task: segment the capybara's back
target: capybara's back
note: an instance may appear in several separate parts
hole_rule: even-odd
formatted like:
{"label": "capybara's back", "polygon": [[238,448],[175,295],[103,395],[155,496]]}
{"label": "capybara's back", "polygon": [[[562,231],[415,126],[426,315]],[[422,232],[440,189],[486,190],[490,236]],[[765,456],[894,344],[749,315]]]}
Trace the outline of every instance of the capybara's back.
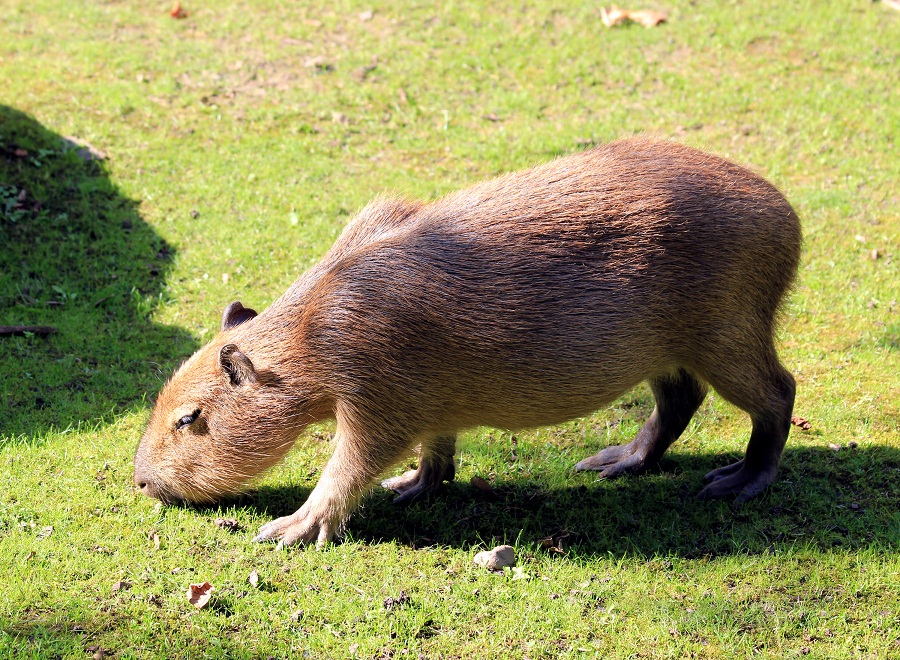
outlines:
{"label": "capybara's back", "polygon": [[[271,374],[268,389],[254,383],[266,407],[284,417],[283,427],[296,434],[299,416],[335,415],[338,422],[336,451],[311,498],[296,514],[266,525],[259,537],[293,541],[329,538],[369,483],[417,443],[421,445],[420,469],[384,482],[404,501],[426,494],[452,476],[456,431],[478,425],[517,428],[555,423],[592,412],[643,380],[648,380],[658,405],[636,438],[625,446],[607,448],[576,466],[609,476],[638,471],[656,462],[685,427],[705,396],[707,383],[751,416],[753,429],[745,460],[712,473],[703,497],[735,494],[746,500],[773,481],[790,422],[795,382],[777,359],[772,339],[778,311],[796,273],[802,243],[798,218],[783,196],[763,179],[723,159],[681,145],[636,139],[618,142],[477,185],[430,204],[392,200],[374,201],[356,217],[326,257],[259,317],[227,321],[209,351],[237,350],[254,371]],[[237,451],[233,442],[217,441],[208,452]],[[215,405],[230,407],[229,397],[220,397]],[[167,492],[185,493],[167,482]],[[238,431],[245,422],[232,416]]]}

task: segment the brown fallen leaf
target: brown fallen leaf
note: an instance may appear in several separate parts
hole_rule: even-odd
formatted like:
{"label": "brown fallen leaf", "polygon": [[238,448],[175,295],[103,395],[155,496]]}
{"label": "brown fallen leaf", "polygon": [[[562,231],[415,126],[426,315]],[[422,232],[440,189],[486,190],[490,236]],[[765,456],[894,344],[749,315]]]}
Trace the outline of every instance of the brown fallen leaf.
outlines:
{"label": "brown fallen leaf", "polygon": [[364,66],[356,71],[353,75],[359,82],[364,82],[368,77],[371,72],[375,70],[378,66],[378,58],[377,56],[372,59],[371,64]]}
{"label": "brown fallen leaf", "polygon": [[470,480],[470,484],[481,492],[492,496],[496,496],[496,493],[488,481],[483,478],[479,476],[473,476]]}
{"label": "brown fallen leaf", "polygon": [[232,518],[218,518],[214,520],[214,524],[221,528],[230,532],[235,533],[242,530],[241,526],[237,520]]}
{"label": "brown fallen leaf", "polygon": [[645,27],[653,27],[667,20],[667,13],[650,10],[639,10],[630,12],[629,19],[638,23]]}
{"label": "brown fallen leaf", "polygon": [[401,590],[399,596],[395,598],[393,597],[387,597],[383,602],[384,607],[388,610],[391,610],[395,607],[399,607],[408,604],[411,600],[410,596],[403,590]]}
{"label": "brown fallen leaf", "polygon": [[791,424],[797,426],[803,430],[811,430],[811,423],[806,419],[802,417],[798,416],[792,416],[791,419]]}
{"label": "brown fallen leaf", "polygon": [[608,11],[605,7],[601,7],[601,19],[605,26],[611,28],[629,22],[629,21],[638,23],[646,27],[653,27],[667,20],[667,13],[651,10],[633,10],[621,9],[616,5],[612,5]]}
{"label": "brown fallen leaf", "polygon": [[198,609],[204,608],[208,603],[211,597],[211,592],[215,589],[208,581],[201,584],[190,584],[188,589],[186,595],[190,603],[194,605]]}
{"label": "brown fallen leaf", "polygon": [[106,152],[102,151],[83,139],[71,136],[63,137],[63,144],[64,148],[76,150],[77,155],[85,162],[106,160],[107,156]]}
{"label": "brown fallen leaf", "polygon": [[549,551],[561,554],[565,554],[564,545],[564,540],[571,536],[570,532],[566,530],[563,530],[547,537],[539,540],[540,545]]}
{"label": "brown fallen leaf", "polygon": [[123,580],[115,582],[112,586],[112,592],[115,593],[129,589],[132,587],[132,583],[128,581]]}
{"label": "brown fallen leaf", "polygon": [[334,65],[326,61],[325,57],[321,55],[308,57],[304,60],[303,64],[305,68],[313,69],[318,73],[322,73],[329,72],[334,70]]}
{"label": "brown fallen leaf", "polygon": [[28,156],[28,151],[24,149],[20,148],[16,148],[14,152],[14,155],[19,158],[23,158]]}
{"label": "brown fallen leaf", "polygon": [[155,549],[159,550],[161,545],[161,541],[159,536],[156,531],[151,531],[149,534],[149,540],[154,544]]}
{"label": "brown fallen leaf", "polygon": [[182,19],[187,18],[189,14],[181,5],[179,0],[175,0],[175,1],[170,12],[170,16],[176,19]]}

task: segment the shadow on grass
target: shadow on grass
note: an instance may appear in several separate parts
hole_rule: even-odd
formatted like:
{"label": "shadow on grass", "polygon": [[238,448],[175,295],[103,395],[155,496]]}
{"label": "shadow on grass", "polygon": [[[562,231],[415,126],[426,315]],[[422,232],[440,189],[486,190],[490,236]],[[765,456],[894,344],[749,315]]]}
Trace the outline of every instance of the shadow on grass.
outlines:
{"label": "shadow on grass", "polygon": [[[185,356],[197,348],[193,339],[181,329],[151,323],[149,315],[162,298],[165,275],[170,268],[174,251],[141,219],[136,202],[122,195],[110,180],[103,163],[51,131],[26,114],[0,104],[0,326],[54,326],[58,331],[50,336],[0,337],[0,397],[5,403],[0,420],[0,445],[19,439],[35,443],[52,428],[63,428],[118,412],[158,388],[159,372],[169,373],[173,356]],[[166,365],[153,363],[160,356],[166,356]]]}
{"label": "shadow on grass", "polygon": [[[400,509],[391,503],[392,495],[379,489],[368,497],[348,525],[347,538],[366,543],[395,542],[413,547],[442,546],[465,548],[511,543],[559,554],[554,548],[578,557],[678,555],[687,558],[766,552],[780,547],[795,546],[897,549],[900,545],[900,450],[882,447],[854,448],[837,450],[813,448],[787,449],[777,483],[760,497],[739,507],[731,500],[704,502],[695,499],[707,471],[737,460],[737,455],[672,453],[664,459],[661,471],[603,482],[588,473],[570,473],[568,487],[549,488],[539,481],[497,480],[494,495],[486,494],[467,483],[453,482],[432,499]],[[235,502],[275,517],[292,513],[309,495],[309,487],[262,487]]]}

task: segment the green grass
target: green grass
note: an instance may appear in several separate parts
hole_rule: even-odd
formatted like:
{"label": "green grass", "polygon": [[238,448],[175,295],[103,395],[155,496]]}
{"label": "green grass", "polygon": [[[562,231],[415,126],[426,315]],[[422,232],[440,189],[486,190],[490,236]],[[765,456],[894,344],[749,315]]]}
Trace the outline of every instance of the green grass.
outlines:
{"label": "green grass", "polygon": [[[900,14],[879,3],[669,2],[670,22],[656,28],[604,29],[596,3],[510,3],[190,3],[185,21],[168,17],[169,3],[14,1],[4,4],[0,55],[0,325],[54,325],[55,335],[0,340],[0,658],[83,658],[104,649],[120,658],[223,657],[340,657],[879,658],[900,656],[900,430],[900,211],[900,65],[897,48]],[[642,131],[728,155],[771,178],[797,207],[805,226],[802,272],[779,338],[782,357],[799,381],[795,413],[811,420],[811,430],[793,429],[777,484],[741,509],[728,502],[697,503],[703,473],[741,455],[750,425],[743,414],[712,395],[656,473],[610,482],[571,472],[572,464],[606,444],[628,441],[651,411],[651,398],[643,386],[588,419],[523,434],[477,429],[462,437],[457,481],[434,501],[395,511],[386,492],[374,492],[351,521],[343,541],[321,552],[248,543],[257,526],[300,505],[328,457],[327,426],[306,433],[291,456],[245,496],[208,509],[161,507],[131,490],[131,461],[151,399],[176,364],[214,334],[224,305],[236,299],[261,310],[322,255],[357,208],[384,190],[430,198],[493,175]],[[471,565],[474,552],[501,542],[517,546],[519,570],[496,576]],[[210,606],[197,612],[183,595],[189,584],[206,580],[216,587]],[[61,140],[76,136],[108,154],[106,160],[85,162]],[[475,474],[490,479],[498,496],[491,501],[467,483]],[[236,517],[243,529],[233,534],[214,524],[217,517]],[[564,552],[543,547],[550,536]]]}

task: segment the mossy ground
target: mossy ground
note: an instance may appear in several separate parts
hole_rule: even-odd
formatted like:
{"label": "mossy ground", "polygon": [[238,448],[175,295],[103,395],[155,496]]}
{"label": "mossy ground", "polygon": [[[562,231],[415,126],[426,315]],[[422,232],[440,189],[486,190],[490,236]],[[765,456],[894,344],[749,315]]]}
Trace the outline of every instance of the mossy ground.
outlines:
{"label": "mossy ground", "polygon": [[[175,21],[167,3],[12,1],[4,4],[0,49],[0,325],[54,325],[52,337],[0,338],[0,620],[0,655],[18,658],[86,657],[102,649],[120,658],[223,657],[755,657],[880,658],[900,655],[900,513],[900,301],[899,13],[880,3],[668,2],[669,22],[656,28],[604,29],[599,5],[543,2],[293,3],[282,2],[184,3],[190,16]],[[224,306],[234,299],[262,309],[323,254],[356,209],[384,190],[428,199],[484,178],[642,131],[728,155],[773,180],[801,212],[806,237],[801,275],[780,335],[781,356],[799,380],[796,413],[810,420],[810,430],[793,429],[778,483],[747,506],[694,500],[704,473],[741,455],[749,427],[745,415],[712,395],[656,473],[610,482],[571,472],[572,464],[606,444],[628,441],[653,407],[644,387],[588,419],[523,434],[477,429],[462,438],[457,482],[433,501],[397,511],[379,490],[351,520],[344,541],[322,552],[248,543],[257,526],[300,505],[328,456],[328,426],[308,432],[288,459],[244,497],[213,508],[160,508],[131,488],[131,461],[151,399],[174,366],[213,334]],[[517,546],[519,569],[496,576],[471,566],[473,552],[499,542]],[[207,580],[216,587],[210,606],[197,612],[183,596],[188,584]],[[62,137],[77,137],[105,153],[105,160],[85,162]],[[467,485],[475,474],[493,483],[495,500]],[[243,528],[234,534],[214,524],[217,517],[236,518]]]}

